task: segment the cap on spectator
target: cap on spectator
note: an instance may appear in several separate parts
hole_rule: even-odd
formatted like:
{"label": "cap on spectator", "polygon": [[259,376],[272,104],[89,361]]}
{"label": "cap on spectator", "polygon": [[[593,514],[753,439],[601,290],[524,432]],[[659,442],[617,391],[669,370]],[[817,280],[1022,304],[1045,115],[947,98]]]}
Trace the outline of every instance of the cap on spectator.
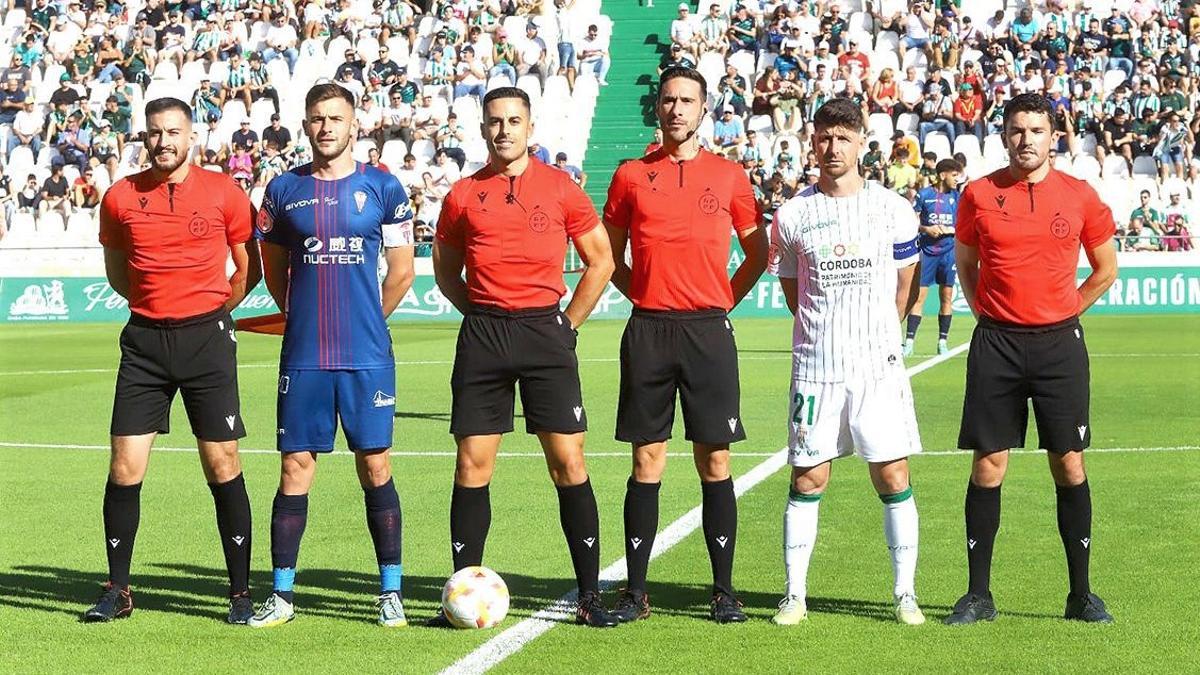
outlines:
{"label": "cap on spectator", "polygon": [[538,25],[532,20],[526,23],[526,30],[538,30]]}
{"label": "cap on spectator", "polygon": [[722,113],[731,113],[735,112],[734,106],[730,105],[724,105],[722,108]]}
{"label": "cap on spectator", "polygon": [[688,4],[683,2],[681,2],[678,6],[677,10],[688,10],[690,9]]}
{"label": "cap on spectator", "polygon": [[824,49],[828,50],[829,46],[828,42],[824,41],[821,41],[817,46],[817,50]]}
{"label": "cap on spectator", "polygon": [[792,49],[799,48],[801,44],[799,40],[789,38],[782,41],[783,48],[788,49]]}
{"label": "cap on spectator", "polygon": [[1179,21],[1176,19],[1172,19],[1168,21],[1168,27],[1173,29],[1179,27]]}
{"label": "cap on spectator", "polygon": [[676,43],[671,45],[671,51],[675,52],[680,51],[681,51],[682,47],[678,44]]}
{"label": "cap on spectator", "polygon": [[62,169],[65,165],[64,161],[61,157],[57,157],[52,159],[51,164],[51,169]]}
{"label": "cap on spectator", "polygon": [[973,87],[970,83],[964,82],[960,85],[960,89],[963,91],[969,91],[973,89]]}
{"label": "cap on spectator", "polygon": [[136,16],[136,21],[139,22],[148,21],[148,16],[146,12],[138,12]]}
{"label": "cap on spectator", "polygon": [[111,127],[111,122],[107,119],[102,118],[99,122],[98,125],[100,127]]}
{"label": "cap on spectator", "polygon": [[66,72],[65,72],[60,75],[59,80],[61,82],[65,82],[70,80],[71,78],[70,74]]}
{"label": "cap on spectator", "polygon": [[240,122],[239,124],[244,126],[246,125],[250,125],[251,121],[247,118],[243,118]]}
{"label": "cap on spectator", "polygon": [[564,152],[558,152],[555,157],[555,161],[567,161],[569,156]]}

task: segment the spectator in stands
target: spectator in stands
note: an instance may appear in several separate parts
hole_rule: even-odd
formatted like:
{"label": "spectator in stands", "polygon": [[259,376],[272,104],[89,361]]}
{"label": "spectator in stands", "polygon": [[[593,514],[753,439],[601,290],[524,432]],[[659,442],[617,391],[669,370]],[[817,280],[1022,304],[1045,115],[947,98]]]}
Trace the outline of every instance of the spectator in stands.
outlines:
{"label": "spectator in stands", "polygon": [[260,139],[258,135],[251,127],[251,120],[247,118],[243,118],[239,123],[239,129],[232,134],[231,139],[231,143],[232,147],[235,152],[239,149],[243,149],[248,153],[254,153],[258,150]]}
{"label": "spectator in stands", "polygon": [[[295,66],[299,55],[297,48],[298,38],[295,28],[287,20],[286,14],[279,10],[274,16],[265,36],[266,47],[262,53],[265,62],[269,63],[276,58],[283,57],[287,64],[290,73],[294,73]],[[386,60],[387,50],[386,45],[380,45],[380,61]]]}
{"label": "spectator in stands", "polygon": [[1135,137],[1132,148],[1134,159],[1145,156],[1152,156],[1157,140],[1157,125],[1155,121],[1153,110],[1143,109],[1140,119],[1135,118],[1132,123],[1132,131]]}
{"label": "spectator in stands", "polygon": [[389,167],[381,161],[381,154],[379,150],[373,147],[368,150],[368,158],[366,165],[377,169],[386,173],[392,173]]}
{"label": "spectator in stands", "polygon": [[25,108],[27,97],[26,92],[20,88],[20,81],[14,78],[5,81],[0,91],[0,125],[9,125],[13,124],[18,113]]}
{"label": "spectator in stands", "polygon": [[41,189],[40,199],[38,204],[39,214],[42,215],[55,210],[61,214],[64,224],[72,211],[70,200],[70,186],[64,175],[64,163],[57,159],[52,162],[50,175],[44,182]]}
{"label": "spectator in stands", "polygon": [[121,140],[113,129],[110,121],[102,118],[97,123],[93,132],[91,148],[91,164],[95,166],[103,166],[110,177],[117,172],[121,148]]}
{"label": "spectator in stands", "polygon": [[558,152],[555,156],[554,168],[565,172],[571,176],[572,180],[582,188],[586,188],[587,176],[579,167],[569,164],[567,152]]}
{"label": "spectator in stands", "polygon": [[1125,237],[1125,250],[1138,251],[1157,251],[1162,250],[1162,242],[1159,234],[1149,227],[1143,219],[1139,217],[1131,218]]}
{"label": "spectator in stands", "polygon": [[1120,155],[1125,159],[1128,172],[1132,174],[1134,144],[1136,137],[1126,108],[1118,107],[1113,111],[1111,116],[1103,124],[1104,137],[1102,146],[1098,143],[1098,159],[1102,162],[1108,153],[1115,153]]}
{"label": "spectator in stands", "polygon": [[[852,37],[847,40],[846,46],[846,50],[838,56],[838,66],[848,66],[850,75],[854,79],[861,82],[866,80],[870,73],[870,61],[866,54],[860,51],[858,41]],[[836,9],[837,5],[832,6]]]}
{"label": "spectator in stands", "polygon": [[73,115],[68,118],[66,126],[57,136],[55,140],[55,145],[64,161],[77,165],[81,173],[87,168],[91,147],[92,132],[88,129],[81,127],[81,116]]}
{"label": "spectator in stands", "polygon": [[465,45],[461,51],[461,58],[456,67],[456,76],[454,90],[454,99],[466,96],[475,96],[481,104],[486,88],[487,70],[480,60],[476,58],[475,49],[469,45]]}
{"label": "spectator in stands", "polygon": [[908,147],[899,146],[894,148],[892,160],[886,170],[885,179],[885,186],[906,198],[911,198],[910,194],[914,192],[918,181],[918,171],[910,162]]}
{"label": "spectator in stands", "polygon": [[757,25],[755,19],[750,14],[745,4],[739,4],[730,23],[728,36],[731,51],[752,51],[757,59],[759,48],[757,36]]}
{"label": "spectator in stands", "polygon": [[353,66],[344,63],[338,70],[336,76],[336,83],[352,93],[356,102],[361,101],[366,92],[363,82],[356,78]]}
{"label": "spectator in stands", "polygon": [[1021,49],[1026,45],[1032,45],[1041,35],[1041,24],[1034,15],[1031,7],[1027,6],[1021,9],[1016,17],[1009,26],[1010,42],[1010,48],[1014,51]]}
{"label": "spectator in stands", "polygon": [[395,84],[401,71],[400,66],[390,58],[390,51],[388,45],[380,45],[377,60],[372,63],[369,68],[367,73],[368,77],[374,77],[379,79],[385,87],[390,87]]}
{"label": "spectator in stands", "polygon": [[383,124],[383,109],[375,104],[374,98],[370,96],[362,96],[354,115],[358,125],[358,139],[364,139],[373,141],[376,148],[382,148],[384,141],[382,130]]}
{"label": "spectator in stands", "polygon": [[919,116],[924,99],[925,82],[918,78],[917,70],[911,66],[905,69],[905,79],[898,83],[899,96],[893,109],[893,123],[897,122],[900,115],[907,113],[915,114]]}
{"label": "spectator in stands", "polygon": [[[792,70],[785,79],[778,81],[778,87],[770,99],[771,107],[771,115],[775,129],[778,133],[795,133],[800,131],[806,121],[811,119],[811,115],[806,117],[806,112],[804,105],[805,90],[799,79],[799,71]],[[823,87],[822,82],[817,83]]]}
{"label": "spectator in stands", "polygon": [[960,86],[959,95],[953,104],[954,126],[957,135],[974,134],[981,145],[986,134],[983,113],[983,100],[970,83],[964,82]]}
{"label": "spectator in stands", "polygon": [[15,52],[11,58],[10,65],[0,72],[0,80],[6,82],[11,79],[17,80],[19,87],[28,94],[31,90],[32,80],[32,75],[30,67],[25,65],[20,55]]}
{"label": "spectator in stands", "polygon": [[[1195,246],[1188,226],[1188,217],[1181,205],[1173,212],[1171,206],[1167,207],[1167,225],[1162,238],[1167,251],[1191,251]],[[1171,196],[1173,206],[1177,205],[1180,195],[1174,192]]]}
{"label": "spectator in stands", "polygon": [[517,57],[515,48],[509,41],[506,30],[502,29],[496,30],[492,57],[493,65],[489,73],[489,78],[501,75],[509,78],[511,86],[515,86],[517,81]]}
{"label": "spectator in stands", "polygon": [[33,158],[37,157],[42,145],[42,136],[45,124],[45,117],[35,112],[35,104],[32,98],[28,98],[23,103],[22,110],[16,113],[8,139],[5,155],[6,160],[11,159],[11,155],[14,149],[21,146],[29,147]]}
{"label": "spectator in stands", "polygon": [[930,39],[930,51],[932,55],[932,63],[935,68],[957,70],[960,51],[960,42],[958,34],[952,30],[951,22],[944,18],[937,19],[934,33]]}
{"label": "spectator in stands", "polygon": [[181,22],[181,12],[176,10],[169,13],[168,24],[159,31],[159,43],[157,51],[158,60],[163,61],[168,59],[174,62],[177,70],[181,70],[187,54],[187,28]]}
{"label": "spectator in stands", "polygon": [[266,99],[271,101],[275,113],[280,113],[279,95],[272,83],[270,73],[258,52],[251,52],[249,59],[248,69],[249,77],[249,97],[252,103],[259,100]]}
{"label": "spectator in stands", "polygon": [[920,156],[919,147],[916,140],[907,134],[902,130],[897,130],[893,133],[892,140],[892,152],[889,158],[889,165],[894,162],[900,148],[904,148],[907,152],[907,162],[915,169],[920,165]]}
{"label": "spectator in stands", "polygon": [[643,151],[643,155],[647,155],[662,148],[662,134],[661,129],[655,128],[651,142],[647,144]]}
{"label": "spectator in stands", "polygon": [[17,192],[16,197],[17,211],[32,214],[41,213],[40,205],[42,200],[41,191],[38,187],[36,175],[31,173],[27,177],[26,182],[23,188]]}
{"label": "spectator in stands", "polygon": [[220,119],[223,110],[224,96],[219,87],[214,87],[209,78],[205,77],[201,80],[192,100],[193,121],[197,123],[211,118]]}
{"label": "spectator in stands", "polygon": [[439,150],[454,160],[460,171],[464,168],[466,156],[462,146],[466,137],[466,130],[458,121],[456,113],[450,112],[447,117],[446,122],[439,127],[436,133],[435,141]]}
{"label": "spectator in stands", "polygon": [[1128,17],[1124,15],[1118,5],[1114,4],[1111,8],[1110,16],[1103,23],[1103,29],[1107,37],[1109,58],[1108,65],[1109,69],[1118,69],[1123,70],[1128,78],[1132,78],[1134,71],[1132,40],[1131,29],[1133,24]]}
{"label": "spectator in stands", "polygon": [[871,113],[882,113],[894,117],[894,112],[899,96],[899,85],[894,79],[894,71],[889,67],[885,67],[881,71],[876,81],[871,85],[869,93],[869,107]]}
{"label": "spectator in stands", "polygon": [[434,139],[444,120],[439,114],[438,110],[434,108],[432,95],[427,92],[423,92],[417,103],[413,108],[412,122],[413,126],[413,140]]}
{"label": "spectator in stands", "polygon": [[270,125],[263,130],[261,134],[261,140],[264,148],[273,144],[280,155],[285,156],[291,152],[294,144],[290,130],[282,125],[279,113],[273,113],[270,118]]}
{"label": "spectator in stands", "polygon": [[747,89],[746,79],[740,75],[733,64],[727,62],[725,73],[717,84],[718,107],[732,106],[737,116],[742,117],[748,112],[749,108],[745,96]]}
{"label": "spectator in stands", "polygon": [[984,121],[987,134],[999,134],[1003,133],[1003,114],[1005,105],[1007,101],[1006,89],[1003,87],[996,87],[994,91],[992,100],[984,116]]}
{"label": "spectator in stands", "polygon": [[723,15],[721,5],[714,2],[708,6],[708,14],[701,20],[698,35],[698,46],[701,53],[714,52],[724,57],[729,52],[729,42],[728,38],[729,24]]}
{"label": "spectator in stands", "polygon": [[880,146],[879,141],[873,140],[868,143],[868,150],[864,155],[862,161],[862,166],[865,178],[883,183],[885,170],[883,156]]}
{"label": "spectator in stands", "polygon": [[1194,144],[1195,140],[1190,129],[1182,124],[1179,114],[1173,111],[1168,114],[1167,121],[1159,131],[1156,146],[1153,155],[1158,165],[1160,180],[1165,181],[1171,174],[1183,180],[1184,176],[1184,164],[1186,153],[1186,146]]}
{"label": "spectator in stands", "polygon": [[592,24],[588,26],[587,33],[579,45],[579,57],[580,61],[579,68],[581,72],[592,72],[601,86],[606,86],[608,83],[606,78],[611,64],[607,42],[599,36],[598,25]]}
{"label": "spectator in stands", "polygon": [[526,25],[526,38],[523,46],[518,52],[518,64],[517,69],[518,75],[536,75],[544,88],[545,81],[549,74],[549,55],[546,43],[538,34],[538,25],[531,19]]}
{"label": "spectator in stands", "polygon": [[951,99],[943,93],[940,84],[931,81],[927,83],[925,97],[921,111],[921,117],[918,127],[919,142],[921,147],[925,146],[926,139],[929,133],[939,132],[945,134],[952,145],[956,136],[953,121],[953,107]]}
{"label": "spectator in stands", "polygon": [[411,145],[414,139],[412,123],[413,117],[413,107],[403,101],[403,96],[393,87],[389,95],[389,103],[382,112],[381,140],[385,143],[390,140],[398,139],[404,142],[406,146]]}
{"label": "spectator in stands", "polygon": [[694,60],[698,62],[700,55],[700,37],[697,24],[690,15],[690,9],[687,3],[680,3],[677,8],[677,16],[670,25],[670,35],[672,46],[676,45],[693,56]]}
{"label": "spectator in stands", "polygon": [[741,146],[745,141],[745,130],[741,118],[735,114],[735,108],[731,105],[725,105],[720,111],[720,115],[714,126],[713,133],[713,140],[720,154],[732,159],[738,156]]}
{"label": "spectator in stands", "polygon": [[406,68],[402,68],[397,75],[397,81],[391,88],[389,93],[400,95],[402,102],[410,106],[416,103],[420,88],[417,83],[409,80],[408,73]]}
{"label": "spectator in stands", "polygon": [[667,54],[658,68],[659,75],[660,74],[670,68],[677,67],[692,68],[696,67],[696,63],[688,52],[678,45],[673,44],[669,49]]}
{"label": "spectator in stands", "polygon": [[1161,233],[1165,225],[1165,218],[1164,214],[1153,206],[1151,199],[1151,194],[1148,190],[1142,189],[1139,194],[1140,205],[1131,212],[1129,218],[1131,222],[1136,219],[1141,221],[1142,225],[1155,233]]}
{"label": "spectator in stands", "polygon": [[235,145],[233,155],[228,159],[227,172],[248,193],[254,182],[254,160],[245,146]]}
{"label": "spectator in stands", "polygon": [[899,43],[899,59],[903,64],[905,55],[908,49],[916,48],[922,50],[931,63],[932,60],[930,32],[934,24],[932,11],[926,11],[925,2],[917,1],[911,3],[908,13],[904,19],[905,32]]}
{"label": "spectator in stands", "polygon": [[92,209],[99,205],[100,197],[100,192],[94,178],[93,170],[89,166],[74,182],[72,188],[72,205],[77,209]]}

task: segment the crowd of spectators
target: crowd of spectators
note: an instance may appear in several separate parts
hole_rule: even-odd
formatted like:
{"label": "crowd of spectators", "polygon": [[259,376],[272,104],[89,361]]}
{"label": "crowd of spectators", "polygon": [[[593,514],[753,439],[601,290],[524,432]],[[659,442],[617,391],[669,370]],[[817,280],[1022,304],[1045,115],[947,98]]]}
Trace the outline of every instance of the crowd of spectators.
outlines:
{"label": "crowd of spectators", "polygon": [[712,117],[699,132],[709,148],[744,164],[768,213],[818,176],[810,142],[814,112],[831,97],[847,97],[859,104],[869,121],[869,147],[862,159],[864,174],[913,199],[917,190],[937,179],[933,169],[939,159],[953,156],[973,179],[1004,164],[1005,156],[999,136],[1004,102],[1018,93],[1039,92],[1051,100],[1060,137],[1051,156],[1057,167],[1089,180],[1116,178],[1150,183],[1176,206],[1169,217],[1136,216],[1117,224],[1125,247],[1139,250],[1191,248],[1187,225],[1200,155],[1200,3],[1195,0],[1044,0],[1006,10],[1010,3],[964,0],[795,1],[791,0],[700,0],[695,14],[687,1],[678,5],[662,67],[688,65],[698,68],[710,83]]}
{"label": "crowd of spectators", "polygon": [[[8,3],[0,43],[0,237],[16,212],[44,214],[56,212],[64,225],[75,211],[92,211],[112,181],[145,167],[143,101],[167,94],[183,98],[193,107],[196,143],[191,157],[195,164],[231,175],[252,195],[275,176],[312,158],[301,125],[303,93],[318,77],[328,77],[355,93],[360,134],[355,147],[356,157],[397,175],[410,193],[418,219],[431,225],[450,186],[486,158],[478,135],[479,103],[489,86],[518,85],[539,95],[551,77],[570,95],[581,73],[604,85],[610,61],[606,37],[598,24],[597,0],[0,0]],[[538,157],[584,181],[586,177],[559,148],[537,147]]]}

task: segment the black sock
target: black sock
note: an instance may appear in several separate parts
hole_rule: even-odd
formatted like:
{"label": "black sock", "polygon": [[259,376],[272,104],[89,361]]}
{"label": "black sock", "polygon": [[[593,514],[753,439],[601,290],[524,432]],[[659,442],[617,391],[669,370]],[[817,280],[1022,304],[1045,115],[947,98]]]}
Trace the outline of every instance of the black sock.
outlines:
{"label": "black sock", "polygon": [[649,561],[658,527],[660,482],[652,483],[641,483],[630,477],[627,482],[627,490],[624,503],[624,521],[625,547],[628,571],[627,588],[645,592]]}
{"label": "black sock", "polygon": [[712,567],[714,592],[723,592],[732,596],[734,592],[731,580],[737,529],[737,506],[732,477],[720,481],[702,483],[702,521],[703,529]]}
{"label": "black sock", "polygon": [[980,487],[969,481],[965,501],[965,516],[968,552],[969,582],[968,591],[985,597],[990,594],[990,572],[994,542],[1000,524],[1001,502],[1001,487],[987,488]]}
{"label": "black sock", "polygon": [[391,567],[398,567],[401,563],[402,541],[402,518],[400,504],[393,480],[389,479],[384,485],[371,488],[363,488],[367,522],[374,546],[377,562],[381,571],[381,593],[399,592],[399,570],[387,569]]}
{"label": "black sock", "polygon": [[1058,529],[1064,545],[1068,569],[1071,594],[1081,596],[1090,592],[1089,571],[1092,513],[1089,484],[1086,480],[1082,483],[1071,487],[1056,486]]}
{"label": "black sock", "polygon": [[140,497],[141,483],[125,486],[115,484],[110,480],[106,483],[103,505],[103,517],[105,537],[105,546],[109,570],[109,581],[116,587],[123,588],[129,585],[130,566],[134,544],[140,518]]}
{"label": "black sock", "polygon": [[248,582],[251,559],[252,526],[250,504],[245,485],[243,475],[241,474],[224,483],[210,483],[209,488],[212,494],[216,511],[218,531],[220,536],[229,579],[231,596],[249,592]]}
{"label": "black sock", "polygon": [[907,318],[907,322],[906,339],[914,339],[922,319],[922,315],[910,313]]}
{"label": "black sock", "polygon": [[461,486],[454,484],[450,512],[450,523],[453,563],[455,571],[471,566],[481,566],[484,549],[490,526],[491,515],[489,485],[473,488]]}
{"label": "black sock", "polygon": [[578,587],[580,593],[599,591],[598,580],[600,560],[599,524],[598,509],[593,490],[589,479],[580,484],[572,486],[556,486],[559,503],[560,521],[564,535],[567,540]]}
{"label": "black sock", "polygon": [[948,338],[952,318],[952,314],[938,314],[939,334],[939,340],[944,340]]}
{"label": "black sock", "polygon": [[308,495],[287,495],[277,492],[273,503],[271,529],[271,553],[275,579],[274,592],[289,602],[293,601],[293,584],[301,540],[307,523]]}

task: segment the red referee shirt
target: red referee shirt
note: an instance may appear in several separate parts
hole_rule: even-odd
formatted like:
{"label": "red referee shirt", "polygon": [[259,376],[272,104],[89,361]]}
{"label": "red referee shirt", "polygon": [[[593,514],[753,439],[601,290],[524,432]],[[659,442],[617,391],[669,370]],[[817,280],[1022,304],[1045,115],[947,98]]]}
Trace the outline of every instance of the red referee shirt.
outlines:
{"label": "red referee shirt", "polygon": [[147,171],[124,178],[111,186],[101,203],[99,240],[104,247],[125,251],[128,261],[130,311],[154,319],[179,319],[208,313],[221,307],[232,294],[226,267],[230,247],[248,242],[251,237],[252,206],[246,195],[230,177],[193,166],[184,180],[177,184],[154,184]]}
{"label": "red referee shirt", "polygon": [[520,176],[508,177],[495,173],[490,166],[456,182],[444,200],[436,231],[437,241],[464,251],[468,298],[471,303],[515,310],[557,305],[567,291],[562,277],[568,237],[574,239],[594,229],[599,221],[591,202],[568,174],[530,157],[529,165]]}
{"label": "red referee shirt", "polygon": [[632,256],[630,301],[640,309],[686,311],[719,308],[728,311],[734,306],[728,271],[731,231],[743,233],[760,225],[761,215],[748,177],[739,165],[703,150],[693,159],[679,162],[660,149],[641,158],[628,161],[619,167],[610,185],[603,218],[608,225],[628,230]]}
{"label": "red referee shirt", "polygon": [[1044,325],[1056,323],[1078,315],[1083,306],[1076,284],[1080,245],[1089,251],[1103,245],[1114,235],[1115,229],[1112,213],[1089,184],[1053,169],[1044,180],[1034,183],[1016,180],[1005,167],[969,184],[959,201],[956,229],[956,240],[979,250],[980,266],[976,303],[977,313],[996,320],[1023,325]]}

